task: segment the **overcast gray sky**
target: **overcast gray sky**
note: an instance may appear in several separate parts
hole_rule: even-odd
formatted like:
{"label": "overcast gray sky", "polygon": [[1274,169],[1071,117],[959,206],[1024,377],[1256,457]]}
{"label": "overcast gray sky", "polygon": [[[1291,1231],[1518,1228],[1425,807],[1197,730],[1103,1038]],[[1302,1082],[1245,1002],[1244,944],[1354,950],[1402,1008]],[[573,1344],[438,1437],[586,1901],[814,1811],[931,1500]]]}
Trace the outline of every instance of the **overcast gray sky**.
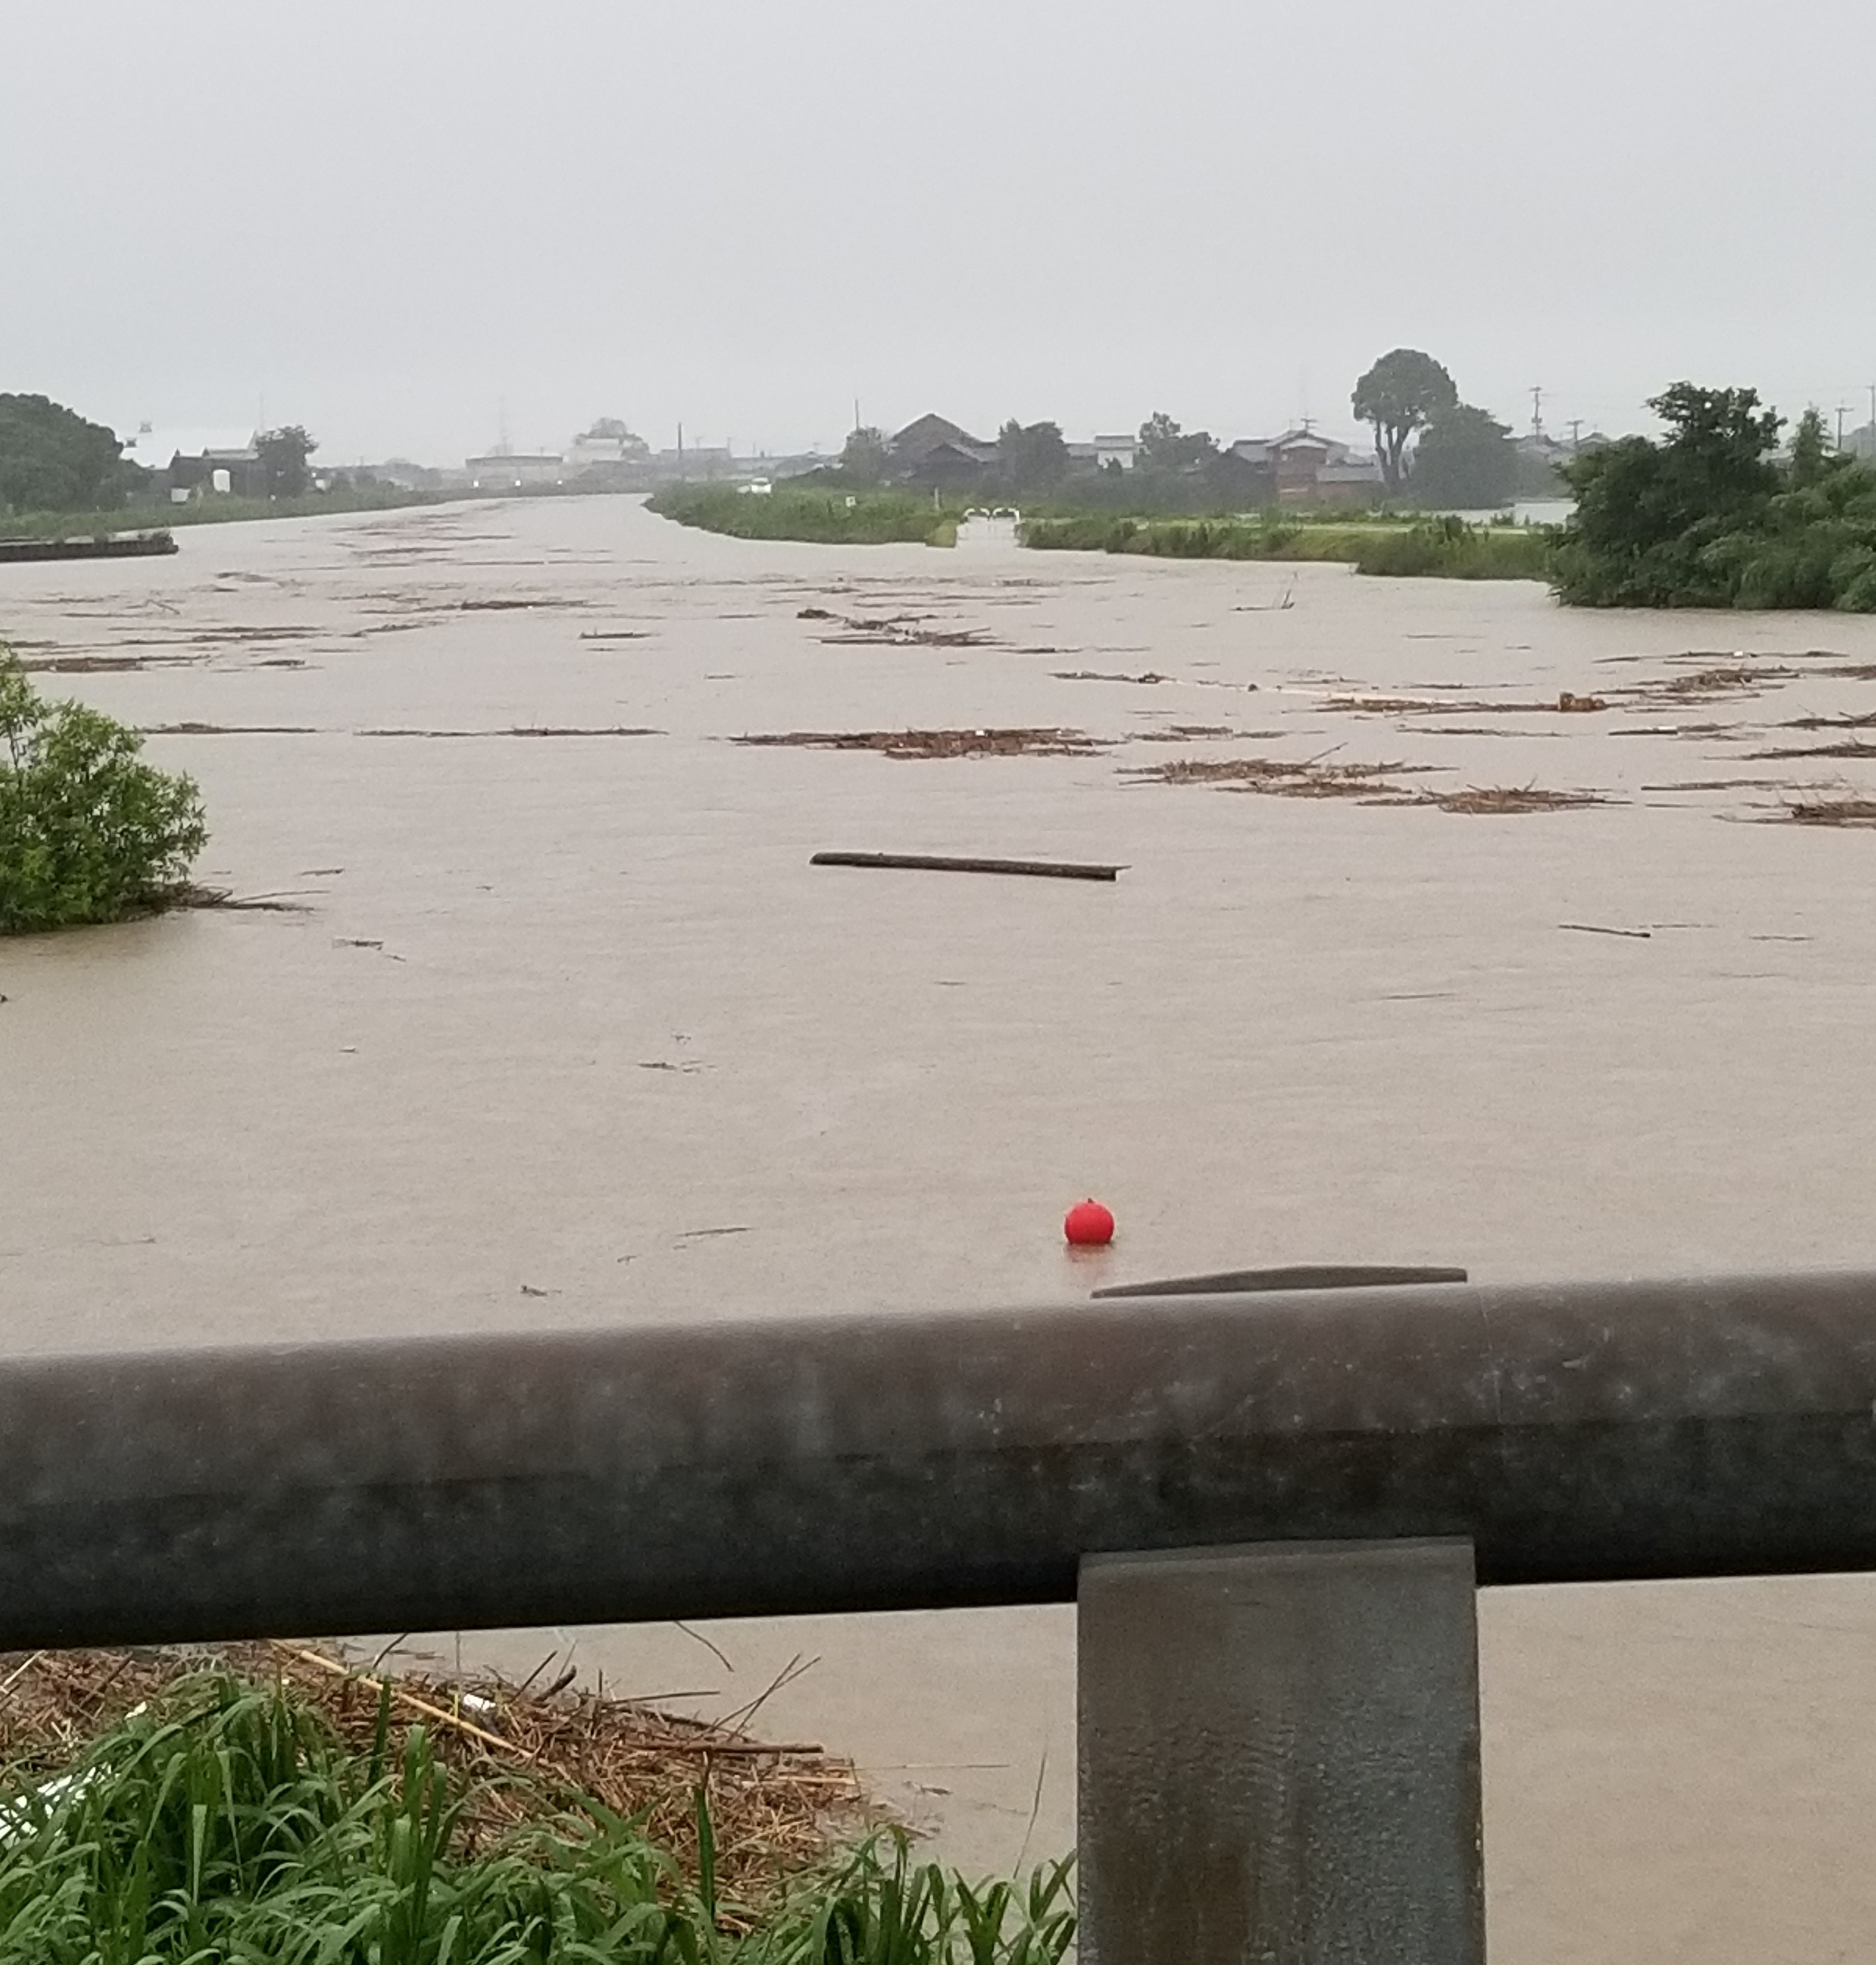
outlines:
{"label": "overcast gray sky", "polygon": [[1305,413],[1347,431],[1353,379],[1382,349],[1418,345],[1446,362],[1465,395],[1522,426],[1540,382],[1550,423],[1636,427],[1643,398],[1673,378],[1752,382],[1787,410],[1845,403],[1865,422],[1876,375],[1876,119],[1868,111],[1876,14],[1868,0],[1466,1],[1162,0],[10,0],[0,38],[0,389],[45,391],[114,425],[303,421],[332,461],[402,453],[448,462],[495,440],[558,444],[597,414],[623,415],[650,439],[837,446],[853,413],[891,427],[930,407],[986,431],[1008,416],[1057,418],[1073,436],[1132,426],[1156,408],[1226,438],[1270,430]]}

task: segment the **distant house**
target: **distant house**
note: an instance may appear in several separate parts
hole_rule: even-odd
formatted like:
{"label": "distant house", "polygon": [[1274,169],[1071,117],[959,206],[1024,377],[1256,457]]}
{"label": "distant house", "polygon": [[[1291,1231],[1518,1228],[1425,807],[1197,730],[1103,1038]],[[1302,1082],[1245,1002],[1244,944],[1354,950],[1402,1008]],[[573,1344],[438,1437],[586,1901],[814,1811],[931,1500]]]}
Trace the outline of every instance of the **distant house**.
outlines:
{"label": "distant house", "polygon": [[498,451],[465,460],[471,489],[488,492],[507,492],[556,487],[564,482],[566,473],[563,459],[558,454],[519,452]]}
{"label": "distant house", "polygon": [[1372,456],[1358,456],[1350,446],[1305,426],[1295,427],[1273,438],[1242,439],[1230,445],[1228,455],[1237,463],[1266,476],[1279,501],[1299,503],[1363,502],[1379,496],[1384,484],[1379,464]]}
{"label": "distant house", "polygon": [[146,423],[124,445],[122,457],[153,472],[152,489],[178,503],[209,495],[263,496],[266,489],[253,433],[232,429],[156,430]]}
{"label": "distant house", "polygon": [[603,419],[572,440],[563,458],[568,478],[590,488],[636,488],[646,475],[652,459],[648,443],[616,419]]}
{"label": "distant house", "polygon": [[973,437],[961,426],[935,414],[928,414],[904,427],[887,441],[891,474],[904,481],[934,484],[967,483],[980,476],[997,461],[997,445]]}
{"label": "distant house", "polygon": [[1125,470],[1134,469],[1137,461],[1138,439],[1130,434],[1096,434],[1092,443],[1092,459],[1097,468],[1105,468],[1111,465]]}

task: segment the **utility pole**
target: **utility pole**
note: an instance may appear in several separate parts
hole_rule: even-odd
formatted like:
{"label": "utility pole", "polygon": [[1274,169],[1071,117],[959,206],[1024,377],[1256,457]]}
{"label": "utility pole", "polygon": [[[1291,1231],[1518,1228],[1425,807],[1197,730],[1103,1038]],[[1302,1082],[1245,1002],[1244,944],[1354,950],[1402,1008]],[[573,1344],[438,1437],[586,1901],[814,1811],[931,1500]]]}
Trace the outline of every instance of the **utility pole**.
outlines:
{"label": "utility pole", "polygon": [[1573,453],[1580,449],[1580,433],[1583,419],[1574,418],[1569,420],[1569,426],[1571,433],[1571,448]]}
{"label": "utility pole", "polygon": [[1530,392],[1533,404],[1531,433],[1533,439],[1541,440],[1544,434],[1542,413],[1543,385],[1532,385]]}
{"label": "utility pole", "polygon": [[681,421],[677,424],[677,458],[678,475],[681,481],[684,478],[684,430]]}
{"label": "utility pole", "polygon": [[1841,404],[1836,407],[1836,449],[1839,454],[1843,449],[1844,419],[1849,411],[1850,406]]}

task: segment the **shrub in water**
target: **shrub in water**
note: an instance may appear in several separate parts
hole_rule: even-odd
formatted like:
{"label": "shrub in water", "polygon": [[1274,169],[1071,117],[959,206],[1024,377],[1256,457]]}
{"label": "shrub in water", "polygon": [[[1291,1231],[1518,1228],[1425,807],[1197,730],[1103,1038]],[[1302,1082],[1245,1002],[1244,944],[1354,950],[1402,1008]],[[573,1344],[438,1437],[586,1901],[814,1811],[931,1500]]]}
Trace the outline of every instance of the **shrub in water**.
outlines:
{"label": "shrub in water", "polygon": [[115,921],[163,902],[184,877],[208,838],[198,788],[188,777],[163,773],[140,761],[142,738],[103,713],[73,701],[50,704],[37,693],[16,658],[0,645],[0,934]]}

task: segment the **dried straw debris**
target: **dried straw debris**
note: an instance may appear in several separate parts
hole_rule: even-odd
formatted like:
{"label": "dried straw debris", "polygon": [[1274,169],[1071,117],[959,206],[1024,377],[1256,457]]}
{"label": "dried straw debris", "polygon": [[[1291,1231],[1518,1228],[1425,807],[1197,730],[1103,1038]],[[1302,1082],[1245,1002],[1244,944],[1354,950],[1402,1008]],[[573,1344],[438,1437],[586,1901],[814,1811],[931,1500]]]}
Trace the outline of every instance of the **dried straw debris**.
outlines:
{"label": "dried straw debris", "polygon": [[1108,747],[1105,742],[1079,730],[1058,727],[966,729],[907,729],[901,731],[800,732],[743,735],[729,740],[741,746],[806,748],[866,751],[899,759],[942,759],[983,756],[1080,756],[1091,754]]}
{"label": "dried straw debris", "polygon": [[727,1894],[746,1904],[761,1902],[790,1876],[825,1857],[845,1830],[883,1819],[864,1794],[852,1765],[809,1742],[766,1743],[745,1730],[765,1699],[806,1667],[800,1659],[741,1715],[710,1724],[634,1700],[574,1689],[570,1669],[543,1688],[485,1674],[386,1674],[381,1677],[307,1645],[274,1642],[224,1646],[52,1651],[0,1657],[0,1765],[30,1774],[54,1773],[69,1765],[88,1740],[141,1707],[160,1709],[188,1680],[220,1671],[249,1684],[279,1684],[320,1712],[348,1746],[368,1754],[385,1705],[394,1764],[411,1727],[423,1724],[442,1755],[475,1780],[467,1823],[472,1843],[591,1797],[624,1818],[642,1815],[646,1833],[690,1864],[695,1858],[696,1791],[700,1784],[708,1793],[719,1874]]}

